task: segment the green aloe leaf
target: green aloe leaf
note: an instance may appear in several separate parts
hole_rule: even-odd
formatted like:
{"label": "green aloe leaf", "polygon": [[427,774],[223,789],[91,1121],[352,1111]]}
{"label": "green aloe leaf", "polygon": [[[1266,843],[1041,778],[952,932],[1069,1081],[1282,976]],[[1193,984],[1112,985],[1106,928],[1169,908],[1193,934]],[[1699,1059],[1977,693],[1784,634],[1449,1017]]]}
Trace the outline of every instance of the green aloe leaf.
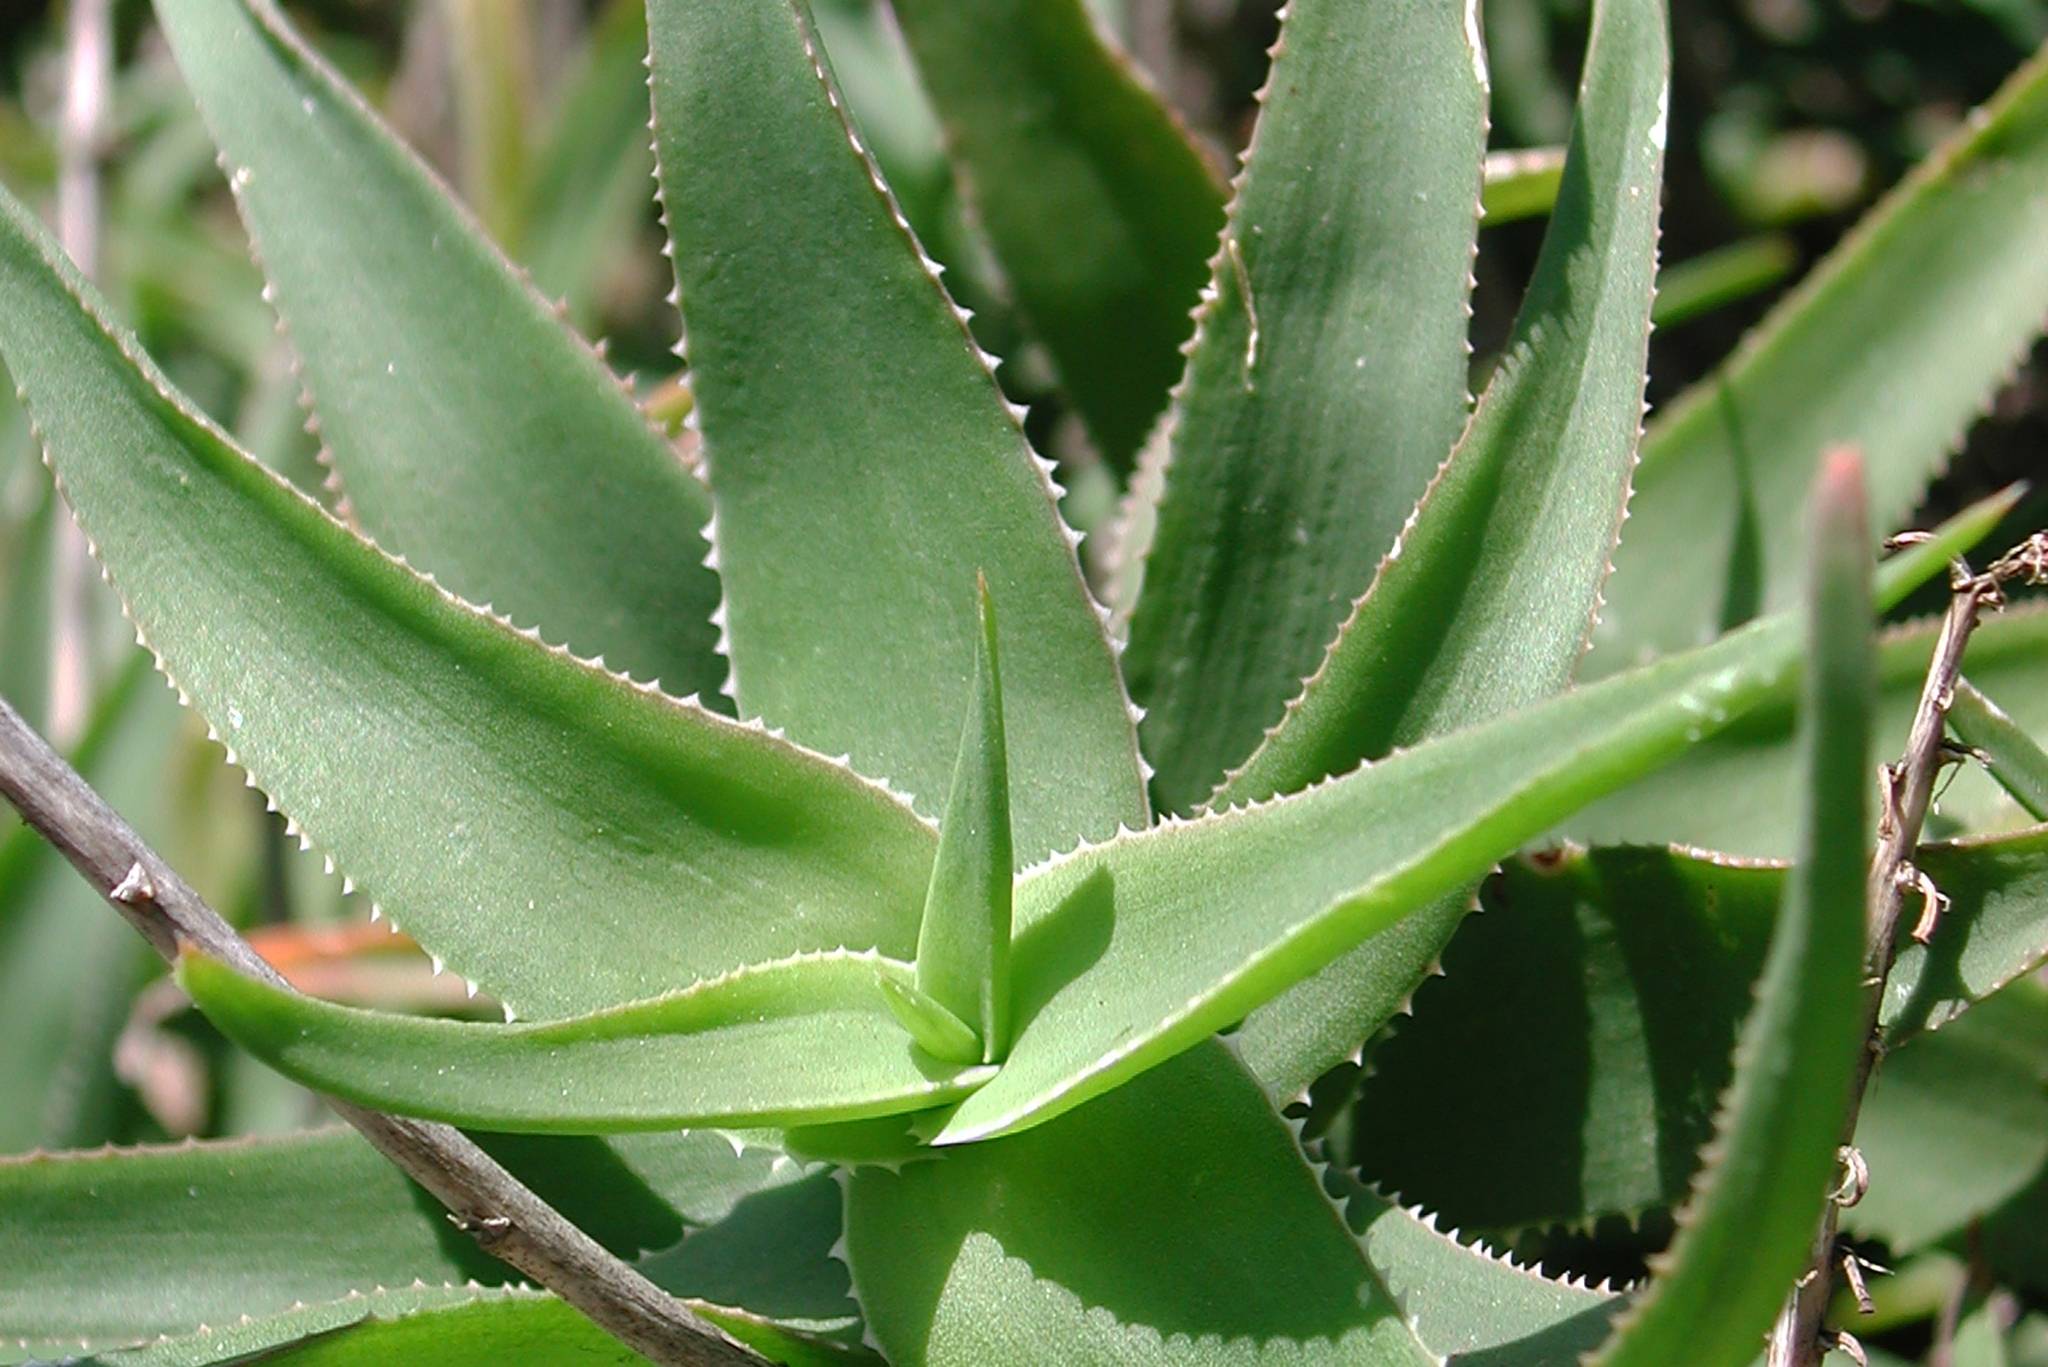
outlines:
{"label": "green aloe leaf", "polygon": [[937,812],[953,768],[955,732],[979,629],[964,587],[979,567],[1004,607],[1014,843],[1021,860],[1147,817],[1133,729],[1110,648],[1042,469],[991,371],[848,126],[804,0],[741,0],[715,5],[656,0],[649,6],[657,154],[717,523],[713,537],[727,595],[722,608],[740,707],[900,785]]}
{"label": "green aloe leaf", "polygon": [[[1219,805],[1293,791],[1386,753],[1546,697],[1564,687],[1584,645],[1628,492],[1639,422],[1653,280],[1669,68],[1662,9],[1636,0],[1609,0],[1596,8],[1578,114],[1545,245],[1506,354],[1465,433],[1321,662],[1252,758],[1211,799]],[[1356,951],[1246,1022],[1246,1056],[1280,1096],[1292,1096],[1346,1057],[1410,993],[1471,903],[1467,890],[1455,889],[1398,930],[1393,946]]]}
{"label": "green aloe leaf", "polygon": [[296,1081],[368,1106],[470,1126],[511,1132],[578,1133],[727,1124],[775,1127],[851,1120],[921,1109],[961,1096],[987,1075],[923,1055],[897,1021],[876,980],[882,974],[906,979],[911,969],[868,953],[825,953],[743,968],[667,996],[546,1023],[496,1024],[398,1015],[335,1005],[266,984],[190,951],[178,965],[178,980],[221,1031]]}
{"label": "green aloe leaf", "polygon": [[1188,366],[1170,411],[1162,481],[1149,547],[1124,546],[1123,556],[1144,555],[1124,663],[1135,698],[1149,710],[1142,729],[1161,807],[1187,812],[1251,749],[1308,672],[1456,437],[1466,411],[1466,318],[1485,131],[1484,61],[1465,10],[1454,4],[1361,7],[1336,0],[1301,0],[1288,6],[1258,120],[1197,320]]}
{"label": "green aloe leaf", "polygon": [[641,678],[662,678],[674,692],[713,694],[726,676],[710,620],[719,588],[703,565],[709,504],[693,472],[645,420],[597,355],[561,323],[440,184],[280,17],[268,0],[161,0],[157,13],[216,142],[293,347],[353,516],[384,547],[410,558],[458,593]]}
{"label": "green aloe leaf", "polygon": [[69,502],[161,663],[259,785],[400,924],[520,1013],[579,1011],[661,994],[742,964],[838,944],[910,957],[933,835],[889,795],[819,756],[573,660],[454,600],[356,537],[234,447],[174,393],[105,312],[25,208],[0,194],[0,352],[23,390]]}
{"label": "green aloe leaf", "polygon": [[[1586,844],[1681,843],[1752,857],[1788,856],[1794,795],[1793,698],[1786,687],[1741,722],[1676,763],[1565,821],[1561,833]],[[1988,618],[1973,636],[1965,662],[1970,679],[1987,693],[2001,699],[2015,725],[2031,737],[2048,738],[2048,608],[2028,604]],[[1880,753],[1896,754],[1903,748],[1938,629],[1931,619],[1891,630],[1880,637],[1878,663],[1880,686],[1875,732]],[[1964,763],[1947,778],[1928,821],[1929,834],[1940,836],[2007,829],[2026,823],[2028,815],[1979,764]]]}
{"label": "green aloe leaf", "polygon": [[1040,1360],[1053,1344],[1063,1360],[1132,1363],[1265,1361],[1268,1352],[1302,1363],[1418,1364],[1431,1361],[1282,1121],[1240,1063],[1212,1040],[1061,1119],[1013,1139],[961,1149],[893,1171],[862,1166],[848,1178],[846,1252],[871,1332],[891,1361],[907,1366]]}
{"label": "green aloe leaf", "polygon": [[[1712,1133],[1716,1104],[1731,1077],[1730,1054],[1753,998],[1784,889],[1787,866],[1664,848],[1563,850],[1509,863],[1481,892],[1482,912],[1464,922],[1443,955],[1444,975],[1417,991],[1414,1012],[1376,1046],[1351,1119],[1350,1161],[1380,1183],[1471,1228],[1502,1231],[1555,1223],[1584,1229],[1600,1216],[1666,1207],[1681,1201]],[[1926,846],[1915,857],[1953,900],[1934,945],[1906,947],[1889,981],[1883,1018],[1893,1058],[1952,1055],[1950,1023],[2048,960],[2048,830],[2013,837]],[[1955,1165],[1935,1165],[1941,1181],[1958,1176]],[[1928,1090],[1900,1088],[1907,1101]]]}
{"label": "green aloe leaf", "polygon": [[893,8],[945,130],[947,145],[1025,319],[1050,354],[1062,384],[1105,459],[1125,470],[1162,408],[1182,365],[1180,349],[1223,219],[1224,189],[1217,174],[1157,94],[1103,35],[1082,0],[891,0]]}
{"label": "green aloe leaf", "polygon": [[1791,670],[1798,644],[1791,622],[1774,618],[1705,649],[1576,691],[1399,754],[1299,795],[1161,826],[1077,851],[1023,878],[1017,892],[1017,1035],[1009,1058],[991,1082],[964,1103],[938,1136],[942,1144],[989,1138],[1038,1124],[1224,1028],[1365,940],[1456,889],[1476,883],[1500,858],[1593,795],[1619,786],[1725,724]]}
{"label": "green aloe leaf", "polygon": [[1813,555],[1806,615],[1807,660],[1802,689],[1802,744],[1808,788],[1802,811],[1802,858],[1785,881],[1784,901],[1752,1011],[1737,1046],[1734,1074],[1709,1155],[1670,1251],[1593,1362],[1609,1367],[1687,1362],[1706,1367],[1741,1367],[1754,1359],[1762,1336],[1805,1262],[1833,1175],[1863,1038],[1863,973],[1873,665],[1867,500],[1859,461],[1837,456],[1824,466],[1810,502]]}
{"label": "green aloe leaf", "polygon": [[1610,1290],[1578,1280],[1559,1281],[1442,1228],[1434,1215],[1401,1207],[1333,1172],[1325,1175],[1326,1187],[1334,1182],[1343,1190],[1347,1219],[1424,1343],[1463,1367],[1517,1364],[1569,1364],[1604,1340],[1622,1299]]}
{"label": "green aloe leaf", "polygon": [[1989,774],[2037,821],[2048,820],[2048,752],[2013,717],[1965,679],[1958,682],[1953,702],[1947,712],[1948,725],[1959,741],[1978,751]]}
{"label": "green aloe leaf", "polygon": [[[304,1367],[376,1367],[398,1361],[417,1367],[489,1367],[510,1361],[555,1362],[630,1367],[645,1361],[558,1298],[528,1289],[424,1286],[399,1290],[382,1290],[180,1337],[144,1347],[99,1354],[85,1361],[105,1367],[204,1367],[256,1361]],[[713,1306],[697,1306],[700,1313],[770,1360],[796,1367],[825,1367],[874,1359],[861,1350],[799,1335],[740,1312]]]}
{"label": "green aloe leaf", "polygon": [[[330,1130],[270,1138],[0,1159],[0,1322],[8,1342],[93,1351],[289,1311],[295,1303],[329,1304],[376,1286],[457,1283],[496,1285],[518,1276],[451,1228],[442,1209],[351,1131]],[[845,1267],[829,1254],[841,1228],[839,1191],[828,1173],[805,1170],[773,1150],[741,1147],[709,1131],[594,1140],[480,1135],[491,1152],[563,1212],[666,1289],[699,1302],[735,1307],[809,1334],[844,1336],[857,1332]]]}
{"label": "green aloe leaf", "polygon": [[2048,319],[2048,257],[2038,246],[2048,235],[2048,52],[2022,67],[1980,115],[1970,118],[1777,307],[1721,368],[1659,414],[1645,440],[1641,470],[1590,668],[1605,673],[1650,652],[1684,647],[1797,597],[1802,558],[1795,510],[1825,448],[1843,442],[1860,448],[1869,466],[1874,520],[1884,530],[1903,518]]}
{"label": "green aloe leaf", "polygon": [[1566,685],[1590,627],[1634,466],[1652,291],[1669,59],[1661,8],[1641,0],[1607,0],[1598,6],[1564,178],[1538,266],[1506,353],[1467,430],[1322,661],[1254,756],[1219,789],[1214,806],[1290,792],[1390,751],[1550,695]]}
{"label": "green aloe leaf", "polygon": [[916,963],[916,987],[973,1030],[980,1062],[993,1062],[1007,1051],[1011,1003],[1012,857],[1001,667],[995,612],[985,580],[978,582],[979,634],[972,689],[922,921]]}

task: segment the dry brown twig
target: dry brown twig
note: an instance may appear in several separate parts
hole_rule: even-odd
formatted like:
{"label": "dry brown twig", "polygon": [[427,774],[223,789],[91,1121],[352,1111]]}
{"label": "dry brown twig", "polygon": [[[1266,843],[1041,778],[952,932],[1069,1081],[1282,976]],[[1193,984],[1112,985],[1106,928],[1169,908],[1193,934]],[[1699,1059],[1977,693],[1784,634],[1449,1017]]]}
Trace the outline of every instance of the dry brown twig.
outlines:
{"label": "dry brown twig", "polygon": [[1954,697],[1966,645],[1984,613],[2002,608],[2008,583],[2048,584],[2048,533],[2035,533],[1977,574],[1959,559],[1950,574],[1952,594],[1930,662],[1902,759],[1881,767],[1878,839],[1867,884],[1868,932],[1865,965],[1865,1036],[1841,1143],[1846,1177],[1826,1205],[1807,1266],[1772,1328],[1767,1367],[1817,1367],[1830,1348],[1839,1348],[1860,1362],[1864,1354],[1852,1334],[1827,1332],[1823,1324],[1838,1267],[1854,1286],[1861,1286],[1861,1267],[1844,1267],[1854,1256],[1837,1249],[1839,1212],[1859,1201],[1870,1180],[1853,1142],[1862,1100],[1884,1049],[1878,1025],[1885,985],[1899,948],[1899,929],[1909,901],[1919,908],[1909,937],[1924,944],[1934,935],[1947,900],[1912,860],[1947,751],[1945,717]]}
{"label": "dry brown twig", "polygon": [[[657,1363],[689,1367],[731,1367],[763,1361],[590,1238],[454,1127],[395,1117],[329,1098],[331,1109],[447,1208],[450,1220],[488,1252],[557,1294],[607,1332]],[[273,985],[289,989],[283,978],[147,845],[5,702],[0,699],[0,792],[168,962],[187,944]]]}

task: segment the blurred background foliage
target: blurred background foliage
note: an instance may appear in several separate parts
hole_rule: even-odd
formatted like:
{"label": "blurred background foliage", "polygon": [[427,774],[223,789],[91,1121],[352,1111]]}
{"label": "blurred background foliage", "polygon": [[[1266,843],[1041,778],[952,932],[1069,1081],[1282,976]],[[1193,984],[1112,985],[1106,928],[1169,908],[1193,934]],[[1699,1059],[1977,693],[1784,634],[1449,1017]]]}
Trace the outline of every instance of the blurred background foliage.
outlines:
{"label": "blurred background foliage", "polygon": [[[1653,403],[1701,377],[1847,227],[2048,37],[2048,0],[1673,0],[1674,87],[1662,246],[1667,275],[1650,365]],[[652,198],[639,0],[294,0],[293,17],[462,194],[489,230],[677,430],[690,402],[670,351],[675,325]],[[198,886],[311,991],[372,1004],[443,1010],[483,1009],[342,894],[156,680],[99,584],[76,621],[53,622],[51,577],[63,526],[19,411],[0,398],[0,686]],[[319,1114],[309,1097],[220,1045],[114,917],[8,815],[0,829],[0,1152],[302,1126]],[[332,502],[292,370],[208,139],[143,0],[117,0],[115,74],[104,124],[101,285],[176,381],[242,441],[314,497]],[[1110,514],[1119,490],[1052,389],[1051,368],[1016,324],[1003,285],[946,164],[935,122],[885,11],[869,0],[813,0],[841,81],[893,188],[1030,415],[1034,437],[1066,466],[1070,516],[1086,530]],[[1276,0],[1092,0],[1224,166],[1249,132]],[[1563,140],[1587,18],[1587,0],[1487,0],[1495,147],[1539,147]],[[0,9],[0,178],[46,206],[54,204],[65,75],[62,3],[12,0]],[[1928,519],[2048,466],[2048,350],[2037,348],[1972,432],[1923,512]],[[1544,231],[1541,217],[1490,228],[1482,237],[1474,325],[1476,368],[1503,340]],[[1555,1265],[1628,1274],[1669,1229],[1654,1217],[1636,1226],[1524,1242]],[[1964,1263],[1945,1249],[1882,1292],[1902,1347],[1916,1352]],[[82,634],[91,668],[76,697],[51,693],[52,633]],[[1989,1239],[2048,1209],[2047,1168]],[[2040,1275],[2025,1290],[2048,1304],[2037,1222],[2017,1261]],[[2012,535],[2048,520],[2039,489],[2012,515]]]}

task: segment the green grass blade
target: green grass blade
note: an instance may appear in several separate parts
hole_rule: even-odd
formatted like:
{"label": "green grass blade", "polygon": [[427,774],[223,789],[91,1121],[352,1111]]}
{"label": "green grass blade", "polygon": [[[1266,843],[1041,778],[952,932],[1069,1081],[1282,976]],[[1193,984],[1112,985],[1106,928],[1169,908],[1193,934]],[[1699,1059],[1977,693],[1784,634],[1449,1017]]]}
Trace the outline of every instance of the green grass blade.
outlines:
{"label": "green grass blade", "polygon": [[861,1166],[848,1179],[846,1251],[871,1332],[891,1361],[906,1366],[1041,1361],[1051,1344],[1063,1360],[1144,1364],[1288,1362],[1383,1365],[1432,1363],[1301,1153],[1289,1128],[1227,1049],[1212,1040],[1066,1117],[1012,1140],[953,1151],[894,1171]]}
{"label": "green grass blade", "polygon": [[1839,442],[1858,446],[1869,468],[1874,521],[1882,532],[1905,516],[2048,319],[2048,167],[2048,52],[2024,65],[1980,116],[1972,117],[1788,295],[1720,369],[1658,415],[1644,442],[1643,463],[1590,669],[1606,673],[1649,652],[1691,646],[1731,623],[1784,606],[1797,597],[1803,558],[1796,509],[1824,449]]}
{"label": "green grass blade", "polygon": [[915,794],[935,816],[946,792],[978,626],[964,587],[981,568],[1005,611],[1015,851],[1023,860],[1147,816],[1132,727],[1111,651],[1041,468],[989,368],[847,124],[803,0],[655,1],[650,7],[657,154],[717,523],[713,537],[726,592],[723,614],[740,707]]}
{"label": "green grass blade", "polygon": [[1793,665],[1798,643],[1791,622],[1775,618],[1698,652],[1603,682],[1421,746],[1297,796],[1162,826],[1078,851],[1022,879],[1017,892],[1017,1040],[996,1078],[962,1105],[939,1136],[942,1144],[989,1138],[1036,1125],[1229,1025],[1406,916],[1482,878],[1493,863],[1582,803],[1668,760],[1767,694]]}
{"label": "green grass blade", "polygon": [[1224,189],[1220,178],[1158,95],[1103,35],[1081,0],[893,0],[892,6],[946,132],[949,151],[1028,324],[1050,353],[1062,385],[1106,460],[1125,470],[1154,423],[1182,366],[1180,351],[1223,219]]}
{"label": "green grass blade", "polygon": [[[0,1159],[0,1322],[9,1340],[91,1351],[287,1311],[296,1303],[332,1303],[379,1285],[502,1283],[518,1275],[451,1231],[443,1210],[355,1134],[335,1129],[289,1136]],[[725,1135],[707,1132],[592,1139],[478,1136],[498,1158],[580,1226],[674,1294],[748,1310],[810,1333],[845,1334],[856,1324],[844,1266],[829,1255],[841,1227],[838,1190],[827,1173],[807,1172],[771,1149],[735,1148]]]}
{"label": "green grass blade", "polygon": [[2048,820],[2048,753],[2019,723],[1966,680],[1960,681],[1946,719],[1957,739],[1981,753],[1986,770],[2036,821]]}
{"label": "green grass blade", "polygon": [[105,315],[26,208],[0,193],[0,353],[24,390],[65,494],[153,650],[251,776],[392,918],[522,1014],[573,1012],[660,994],[739,965],[838,943],[909,958],[934,840],[903,806],[846,770],[770,736],[579,663],[458,602],[360,540],[235,448],[185,404]]}
{"label": "green grass blade", "polygon": [[1007,1051],[1010,1021],[1013,863],[1000,655],[995,612],[985,580],[977,583],[979,626],[973,684],[921,924],[916,963],[916,986],[975,1032],[980,1062],[993,1062]]}
{"label": "green grass blade", "polygon": [[924,1056],[895,1018],[876,980],[879,973],[905,978],[910,969],[872,954],[815,954],[742,969],[662,997],[550,1022],[497,1024],[398,1015],[340,1006],[271,986],[194,952],[181,958],[178,980],[220,1031],[296,1082],[378,1109],[504,1132],[568,1134],[678,1128],[711,1124],[772,1127],[839,1122],[922,1109],[962,1096],[987,1074]]}
{"label": "green grass blade", "polygon": [[1860,462],[1837,456],[1824,467],[1811,502],[1814,554],[1806,620],[1808,659],[1802,690],[1802,750],[1807,781],[1801,860],[1786,880],[1784,901],[1753,1009],[1743,1031],[1714,1144],[1667,1258],[1594,1361],[1604,1367],[1658,1366],[1683,1361],[1705,1367],[1742,1367],[1755,1357],[1762,1337],[1805,1262],[1834,1172],[1864,1030],[1862,996],[1868,842],[1866,833],[1874,682],[1867,504]]}
{"label": "green grass blade", "polygon": [[711,621],[718,583],[703,565],[709,504],[695,475],[650,427],[597,355],[561,322],[422,165],[263,0],[160,0],[158,16],[230,171],[230,182],[303,367],[303,378],[356,520],[382,545],[413,560],[456,592],[641,678],[661,678],[674,693],[714,693],[726,677]]}
{"label": "green grass blade", "polygon": [[1124,664],[1135,698],[1149,710],[1142,731],[1161,807],[1187,812],[1250,750],[1310,669],[1444,456],[1465,417],[1468,297],[1485,129],[1483,56],[1458,4],[1359,7],[1339,0],[1300,0],[1288,6],[1254,134],[1200,311],[1187,370],[1174,400],[1156,525],[1144,557]]}

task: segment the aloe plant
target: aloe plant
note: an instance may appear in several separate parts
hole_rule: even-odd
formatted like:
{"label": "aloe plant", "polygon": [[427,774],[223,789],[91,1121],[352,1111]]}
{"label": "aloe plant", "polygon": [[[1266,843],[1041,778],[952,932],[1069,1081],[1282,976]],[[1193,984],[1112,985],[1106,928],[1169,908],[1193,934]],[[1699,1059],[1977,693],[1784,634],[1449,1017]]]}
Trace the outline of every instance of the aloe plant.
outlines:
{"label": "aloe plant", "polygon": [[[2048,195],[2048,57],[2038,59],[1775,312],[1707,388],[1642,427],[1669,86],[1660,0],[1597,0],[1564,160],[1537,157],[1549,226],[1512,335],[1475,400],[1465,322],[1487,172],[1487,67],[1472,6],[1290,0],[1251,142],[1231,189],[1076,0],[895,7],[998,276],[1124,493],[1107,560],[1084,567],[1055,476],[919,235],[934,219],[892,192],[880,116],[841,93],[832,35],[803,0],[646,0],[655,179],[675,272],[690,423],[679,442],[269,0],[155,0],[157,17],[211,132],[304,386],[334,510],[257,461],[169,381],[16,197],[0,191],[0,344],[53,476],[158,669],[303,844],[505,1019],[405,1014],[302,994],[206,942],[176,945],[175,979],[217,1029],[282,1074],[359,1109],[449,1124],[700,1322],[771,1361],[1749,1362],[1804,1263],[1858,1105],[1871,772],[1904,743],[1932,632],[1875,625],[2012,509],[2002,495],[1877,562],[1878,547],[2048,309],[2037,245]],[[353,1135],[319,1133],[0,1160],[0,1330],[28,1355],[86,1351],[107,1362],[632,1360],[563,1285],[535,1288],[461,1238]],[[2048,618],[2022,607],[1984,628],[1955,727],[1986,759],[1917,863],[1952,907],[1890,977],[1881,1022],[1900,1046],[1978,1007],[2033,1021],[2027,975],[2048,957],[2048,837],[2009,830],[2040,810]],[[1442,1228],[1435,1212],[1494,1235],[1677,1210],[1669,1258],[1639,1287],[1550,1276]],[[1868,1229],[1932,1242],[2016,1194],[2017,1176],[1937,1211],[1904,1196]],[[482,207],[494,225],[562,220],[499,186]],[[1874,1101],[1857,1141],[1878,1152],[1899,1130]],[[1913,421],[1846,423],[1874,395]],[[0,875],[36,855],[22,831],[0,847]],[[2022,1096],[2039,1078],[2010,1067],[1985,1086]]]}

